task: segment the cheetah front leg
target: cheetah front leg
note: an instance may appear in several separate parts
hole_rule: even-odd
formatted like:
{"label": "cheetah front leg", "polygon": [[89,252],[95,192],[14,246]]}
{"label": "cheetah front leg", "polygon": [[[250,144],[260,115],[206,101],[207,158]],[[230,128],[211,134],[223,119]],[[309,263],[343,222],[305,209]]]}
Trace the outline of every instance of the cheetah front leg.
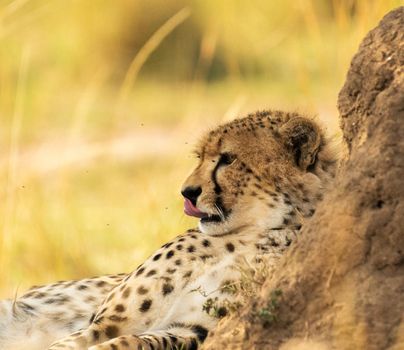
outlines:
{"label": "cheetah front leg", "polygon": [[124,349],[127,350],[185,350],[196,350],[205,339],[208,333],[208,325],[177,323],[172,323],[166,330],[146,331],[142,333],[136,331],[132,334],[128,335],[124,332],[120,334],[118,328],[114,326],[101,327],[96,324],[92,324],[87,329],[74,333],[67,337],[52,344],[48,350],[112,350]]}
{"label": "cheetah front leg", "polygon": [[208,333],[208,329],[200,325],[188,325],[181,323],[175,323],[166,330],[156,331],[149,331],[136,335],[123,335],[117,336],[109,340],[113,335],[107,335],[93,327],[74,333],[67,337],[51,345],[48,350],[73,350],[112,350],[124,349],[127,350],[164,350],[168,349],[195,350],[205,339]]}
{"label": "cheetah front leg", "polygon": [[108,340],[119,336],[119,335],[113,326],[104,328],[98,325],[93,323],[87,328],[76,332],[51,344],[48,350],[60,350],[64,349],[75,350],[88,350],[92,346],[108,341]]}
{"label": "cheetah front leg", "polygon": [[199,325],[188,325],[183,324],[179,325],[176,325],[165,331],[161,331],[147,332],[139,335],[121,336],[95,346],[89,348],[89,350],[129,350],[172,350],[176,349],[185,350],[196,350],[205,339],[208,333],[207,329]]}

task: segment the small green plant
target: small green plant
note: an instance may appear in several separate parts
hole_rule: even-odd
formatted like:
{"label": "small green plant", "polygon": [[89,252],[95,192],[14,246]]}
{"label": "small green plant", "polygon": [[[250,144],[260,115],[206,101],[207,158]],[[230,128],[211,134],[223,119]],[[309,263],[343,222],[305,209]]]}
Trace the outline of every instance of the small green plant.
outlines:
{"label": "small green plant", "polygon": [[282,294],[282,290],[276,289],[272,291],[270,295],[270,299],[268,300],[267,305],[259,310],[254,312],[253,316],[259,319],[265,328],[269,327],[275,323],[278,319],[277,313],[279,308],[279,298]]}

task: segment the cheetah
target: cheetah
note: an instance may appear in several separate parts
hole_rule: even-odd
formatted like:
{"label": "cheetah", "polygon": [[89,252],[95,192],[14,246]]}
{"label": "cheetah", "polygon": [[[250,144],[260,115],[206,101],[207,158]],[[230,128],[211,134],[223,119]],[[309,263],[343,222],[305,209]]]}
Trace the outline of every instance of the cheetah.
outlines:
{"label": "cheetah", "polygon": [[[207,299],[213,299],[220,304],[235,298],[224,286],[240,279],[240,266],[254,264],[264,255],[269,267],[274,267],[284,252],[298,236],[303,222],[314,214],[317,204],[322,198],[338,167],[336,154],[320,127],[311,119],[298,114],[278,111],[261,111],[226,123],[207,133],[201,140],[196,149],[198,164],[183,185],[181,192],[184,198],[184,213],[199,219],[198,227],[178,236],[161,247],[131,273],[66,282],[35,288],[16,300],[0,302],[0,349],[64,349],[117,350],[197,349],[219,320],[204,309]],[[227,314],[226,308],[221,306],[221,315]]]}

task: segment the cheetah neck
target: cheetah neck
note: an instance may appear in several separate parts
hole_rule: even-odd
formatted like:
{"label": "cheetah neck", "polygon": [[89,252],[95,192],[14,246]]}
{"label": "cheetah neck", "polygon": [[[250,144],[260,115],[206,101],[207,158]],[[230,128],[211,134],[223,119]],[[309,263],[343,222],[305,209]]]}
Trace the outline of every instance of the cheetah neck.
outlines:
{"label": "cheetah neck", "polygon": [[213,236],[214,237],[222,240],[224,239],[229,242],[236,243],[246,248],[246,251],[250,251],[252,246],[253,247],[262,251],[263,253],[271,249],[278,248],[282,250],[287,248],[299,234],[301,226],[299,225],[291,225],[286,227],[269,228],[264,230],[258,227],[252,226],[245,226],[220,234]]}
{"label": "cheetah neck", "polygon": [[235,247],[236,261],[246,261],[250,264],[261,263],[268,267],[275,266],[277,262],[299,235],[300,229],[295,227],[278,228],[272,229],[262,230],[250,227],[233,234],[219,238],[220,240],[225,239],[225,248],[230,244]]}

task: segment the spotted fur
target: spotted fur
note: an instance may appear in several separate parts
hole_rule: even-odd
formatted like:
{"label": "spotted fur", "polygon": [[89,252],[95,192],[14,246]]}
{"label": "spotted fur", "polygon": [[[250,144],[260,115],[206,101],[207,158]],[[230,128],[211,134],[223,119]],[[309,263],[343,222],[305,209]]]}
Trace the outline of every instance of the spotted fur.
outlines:
{"label": "spotted fur", "polygon": [[[198,229],[192,229],[165,244],[135,270],[129,274],[63,283],[33,289],[14,303],[10,302],[0,311],[0,345],[8,349],[23,349],[17,344],[27,342],[26,335],[35,334],[42,339],[42,345],[31,344],[24,348],[41,349],[59,337],[65,337],[49,346],[49,350],[72,349],[78,350],[125,349],[197,349],[217,322],[217,318],[204,310],[207,299],[213,299],[222,303],[235,297],[223,287],[230,281],[240,280],[240,266],[251,266],[264,256],[269,267],[275,267],[278,260],[296,238],[305,219],[313,215],[317,203],[322,197],[336,169],[336,158],[318,125],[313,121],[293,113],[266,111],[256,113],[220,126],[203,137],[197,149],[199,163],[184,184],[183,194],[192,197],[194,211],[201,215]],[[216,316],[227,315],[226,307],[221,307]]]}

